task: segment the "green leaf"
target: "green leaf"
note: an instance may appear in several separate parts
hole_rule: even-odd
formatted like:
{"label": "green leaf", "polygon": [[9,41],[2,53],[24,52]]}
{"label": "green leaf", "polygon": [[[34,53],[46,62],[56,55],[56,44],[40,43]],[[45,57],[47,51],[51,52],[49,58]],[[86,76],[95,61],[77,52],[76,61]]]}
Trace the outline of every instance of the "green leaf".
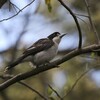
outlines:
{"label": "green leaf", "polygon": [[52,11],[51,0],[45,0],[45,2],[48,8],[48,11],[51,12]]}
{"label": "green leaf", "polygon": [[52,91],[49,87],[47,91],[49,96],[54,92]]}
{"label": "green leaf", "polygon": [[95,53],[93,51],[91,54],[91,57],[95,57]]}

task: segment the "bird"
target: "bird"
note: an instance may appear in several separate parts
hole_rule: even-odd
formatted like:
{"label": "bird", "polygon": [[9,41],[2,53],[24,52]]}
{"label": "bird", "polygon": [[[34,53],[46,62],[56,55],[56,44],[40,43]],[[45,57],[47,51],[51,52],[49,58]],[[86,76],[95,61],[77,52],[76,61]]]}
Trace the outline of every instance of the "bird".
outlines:
{"label": "bird", "polygon": [[23,52],[23,54],[13,62],[8,65],[5,70],[7,71],[8,70],[14,67],[24,61],[25,61],[25,60],[30,62],[37,67],[40,67],[38,66],[42,65],[46,63],[50,63],[48,62],[50,61],[57,55],[58,49],[59,44],[63,36],[67,35],[66,34],[62,34],[58,32],[54,32],[47,37],[48,38],[43,38],[37,41]]}

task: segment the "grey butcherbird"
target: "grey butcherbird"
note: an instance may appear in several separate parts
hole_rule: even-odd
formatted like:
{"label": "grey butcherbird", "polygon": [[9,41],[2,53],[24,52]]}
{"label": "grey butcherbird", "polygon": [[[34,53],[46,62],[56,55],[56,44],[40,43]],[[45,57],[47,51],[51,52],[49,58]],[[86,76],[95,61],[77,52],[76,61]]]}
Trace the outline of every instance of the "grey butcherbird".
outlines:
{"label": "grey butcherbird", "polygon": [[46,38],[43,38],[34,43],[33,45],[26,49],[23,53],[21,57],[20,57],[16,60],[10,64],[9,63],[8,67],[5,69],[8,70],[12,68],[18,64],[24,61],[25,60],[33,63],[34,65],[39,66],[48,62],[53,59],[56,55],[58,51],[58,46],[60,42],[62,37],[67,34],[60,34],[59,32],[55,32],[53,33]]}

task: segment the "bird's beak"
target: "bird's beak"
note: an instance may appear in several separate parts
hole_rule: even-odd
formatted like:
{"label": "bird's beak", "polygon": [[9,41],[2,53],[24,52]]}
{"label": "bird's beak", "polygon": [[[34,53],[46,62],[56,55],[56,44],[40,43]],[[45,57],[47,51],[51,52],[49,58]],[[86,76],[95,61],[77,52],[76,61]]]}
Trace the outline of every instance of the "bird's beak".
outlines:
{"label": "bird's beak", "polygon": [[61,38],[67,34],[65,33],[64,33],[60,35],[60,39]]}

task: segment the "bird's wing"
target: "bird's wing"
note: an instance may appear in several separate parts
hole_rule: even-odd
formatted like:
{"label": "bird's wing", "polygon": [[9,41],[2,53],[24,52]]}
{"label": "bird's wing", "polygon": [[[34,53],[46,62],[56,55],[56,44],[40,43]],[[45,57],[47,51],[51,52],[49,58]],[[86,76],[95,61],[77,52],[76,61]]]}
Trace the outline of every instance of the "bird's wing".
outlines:
{"label": "bird's wing", "polygon": [[54,42],[46,38],[42,39],[41,39],[36,42],[31,46],[24,51],[22,56],[21,56],[16,60],[12,63],[8,65],[9,66],[5,69],[8,70],[12,68],[18,64],[25,58],[30,55],[33,55],[41,51],[49,49],[52,45],[53,47]]}
{"label": "bird's wing", "polygon": [[31,46],[24,51],[23,54],[26,55],[33,55],[41,51],[49,49],[52,45],[53,47],[54,42],[46,38],[42,39],[41,39],[36,42]]}

